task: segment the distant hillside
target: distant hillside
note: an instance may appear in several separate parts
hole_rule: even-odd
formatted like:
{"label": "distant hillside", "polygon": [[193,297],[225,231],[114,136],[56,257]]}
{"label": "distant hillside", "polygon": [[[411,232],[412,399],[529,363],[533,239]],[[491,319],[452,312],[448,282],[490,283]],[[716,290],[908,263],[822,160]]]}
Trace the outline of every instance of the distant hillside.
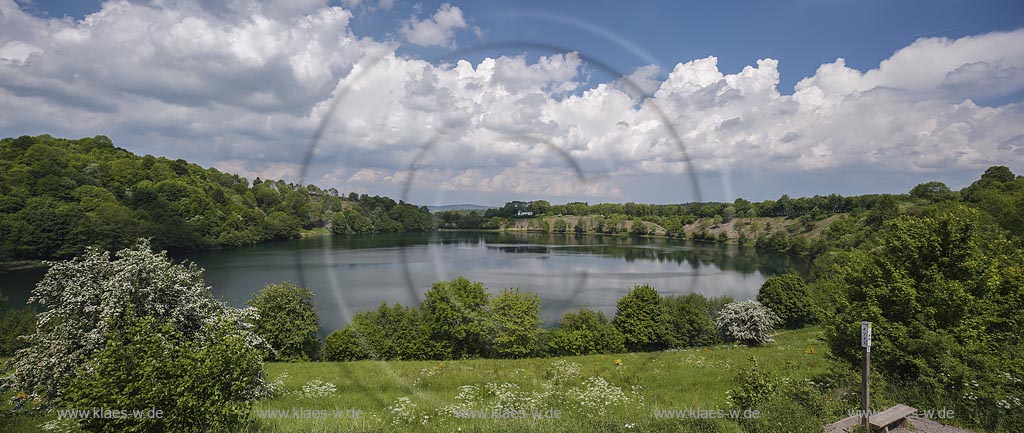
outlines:
{"label": "distant hillside", "polygon": [[59,258],[77,255],[90,245],[119,250],[142,236],[149,238],[156,249],[189,250],[247,245],[274,239],[297,238],[303,230],[328,228],[337,233],[417,231],[433,229],[433,220],[426,207],[418,207],[383,197],[354,194],[342,195],[338,190],[257,178],[251,182],[242,177],[184,161],[151,156],[139,156],[116,146],[105,136],[71,140],[42,135],[35,137],[25,136],[0,140],[0,262]]}
{"label": "distant hillside", "polygon": [[458,211],[473,210],[485,210],[490,209],[497,208],[497,206],[488,206],[472,204],[454,204],[450,205],[443,205],[427,206],[430,212]]}

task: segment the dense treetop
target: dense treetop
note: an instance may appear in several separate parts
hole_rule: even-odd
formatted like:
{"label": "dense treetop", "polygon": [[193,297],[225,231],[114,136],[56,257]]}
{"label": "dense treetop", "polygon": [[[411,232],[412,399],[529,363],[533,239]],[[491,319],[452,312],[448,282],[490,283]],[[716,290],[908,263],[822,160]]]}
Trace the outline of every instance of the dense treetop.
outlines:
{"label": "dense treetop", "polygon": [[257,179],[251,183],[245,178],[186,162],[147,155],[139,156],[117,147],[105,136],[70,140],[43,136],[0,139],[0,261],[70,257],[93,245],[108,249],[120,249],[143,237],[151,238],[154,247],[171,250],[187,250],[246,245],[268,240],[298,237],[301,229],[328,227],[337,233],[387,231],[417,231],[433,228],[429,210],[385,197],[350,194],[344,197],[334,188],[325,190],[316,186]]}

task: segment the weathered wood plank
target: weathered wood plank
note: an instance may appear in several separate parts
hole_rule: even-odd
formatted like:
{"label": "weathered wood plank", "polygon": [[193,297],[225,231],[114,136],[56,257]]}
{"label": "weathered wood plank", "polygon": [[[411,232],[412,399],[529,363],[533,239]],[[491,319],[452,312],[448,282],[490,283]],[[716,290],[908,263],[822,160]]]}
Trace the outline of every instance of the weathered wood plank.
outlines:
{"label": "weathered wood plank", "polygon": [[869,417],[869,424],[872,430],[881,430],[896,422],[901,421],[910,415],[916,413],[916,409],[905,405],[899,404],[874,415]]}

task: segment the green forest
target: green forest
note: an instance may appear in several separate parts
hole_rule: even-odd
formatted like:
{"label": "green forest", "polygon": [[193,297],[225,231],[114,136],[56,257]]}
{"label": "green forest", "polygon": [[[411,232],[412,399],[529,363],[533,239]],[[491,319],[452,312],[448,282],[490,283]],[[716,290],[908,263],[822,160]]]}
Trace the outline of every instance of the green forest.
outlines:
{"label": "green forest", "polygon": [[431,229],[434,225],[426,207],[418,207],[385,197],[340,193],[335,189],[322,189],[314,185],[298,185],[278,180],[252,180],[187,162],[148,155],[142,157],[115,146],[109,138],[101,136],[71,140],[42,135],[35,137],[25,136],[0,140],[0,262],[72,257],[90,246],[119,250],[141,237],[150,238],[156,248],[178,251],[249,245],[269,240],[297,238],[303,230],[327,228],[336,233],[418,231]]}

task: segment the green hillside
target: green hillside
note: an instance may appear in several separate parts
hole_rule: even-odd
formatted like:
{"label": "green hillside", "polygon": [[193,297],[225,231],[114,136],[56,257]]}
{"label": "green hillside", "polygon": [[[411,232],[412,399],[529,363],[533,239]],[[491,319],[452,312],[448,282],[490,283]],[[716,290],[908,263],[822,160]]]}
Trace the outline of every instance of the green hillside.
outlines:
{"label": "green hillside", "polygon": [[336,232],[412,231],[429,230],[433,225],[427,208],[397,202],[386,197],[351,194],[344,196],[336,190],[256,178],[252,183],[242,177],[187,162],[148,155],[140,156],[116,146],[105,136],[71,140],[42,136],[0,139],[0,262],[70,257],[93,245],[108,249],[120,249],[141,237],[149,237],[157,248],[171,250],[190,250],[247,245],[269,240],[293,238],[317,228],[329,228]]}

